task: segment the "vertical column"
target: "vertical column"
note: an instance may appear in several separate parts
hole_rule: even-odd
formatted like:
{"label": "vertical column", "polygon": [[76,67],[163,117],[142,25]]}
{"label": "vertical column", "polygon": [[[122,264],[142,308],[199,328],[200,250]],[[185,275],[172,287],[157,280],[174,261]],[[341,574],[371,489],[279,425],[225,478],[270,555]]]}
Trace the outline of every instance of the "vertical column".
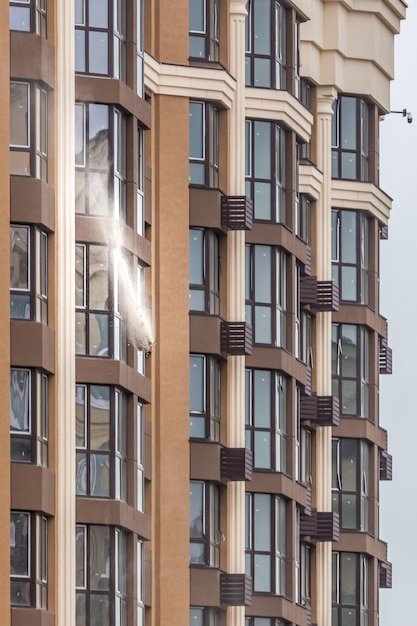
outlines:
{"label": "vertical column", "polygon": [[0,6],[0,23],[2,27],[0,45],[2,57],[2,62],[0,66],[0,83],[2,88],[0,94],[0,104],[2,113],[0,121],[0,146],[2,167],[0,171],[1,204],[0,219],[0,261],[3,271],[0,280],[0,317],[3,321],[2,328],[2,339],[0,343],[0,373],[3,384],[1,400],[1,413],[3,417],[1,424],[1,455],[0,490],[2,495],[3,505],[0,518],[0,560],[1,582],[0,607],[0,623],[6,626],[10,625],[10,422],[9,418],[10,408],[9,390],[10,386],[10,326],[9,322],[10,312],[9,293],[10,285],[9,268],[10,232],[10,208],[9,142],[9,84],[10,80],[9,43],[9,3],[3,2]]}
{"label": "vertical column", "polygon": [[[229,114],[229,193],[233,195],[244,195],[245,115],[245,22],[246,12],[244,0],[231,0],[230,5],[229,55],[230,61],[230,71],[236,80],[235,99]],[[227,491],[228,526],[227,530],[228,546],[228,572],[233,573],[243,573],[245,566],[245,510],[244,506],[245,486],[243,482],[229,482]],[[227,312],[229,321],[240,321],[244,319],[245,231],[230,231],[227,238],[227,267],[228,277]],[[244,447],[244,379],[245,357],[235,356],[228,359],[227,376],[228,410],[227,445],[233,447]],[[228,609],[227,622],[228,626],[242,626],[244,622],[244,607],[232,607]]]}
{"label": "vertical column", "polygon": [[[334,87],[318,87],[317,94],[316,128],[317,166],[323,173],[323,182],[320,195],[316,205],[313,227],[314,246],[313,257],[315,264],[314,271],[317,275],[318,280],[329,280],[331,276],[331,134],[332,104],[337,95]],[[312,578],[316,581],[315,600],[315,608],[313,605],[313,621],[323,626],[331,626],[331,542],[318,542],[316,549],[315,574]],[[315,505],[319,511],[331,511],[331,428],[318,428],[315,437]],[[315,388],[318,395],[331,395],[331,313],[320,313],[316,316],[315,329],[315,361],[314,366]]]}
{"label": "vertical column", "polygon": [[55,276],[57,288],[56,315],[57,377],[57,397],[55,407],[57,418],[56,447],[57,504],[55,526],[57,586],[56,591],[56,606],[57,626],[67,626],[75,623],[75,404],[74,400],[75,380],[75,304],[74,300],[75,250],[74,183],[74,105],[75,99],[74,76],[74,27],[73,4],[64,0],[57,0],[56,72],[55,117],[56,139],[56,175],[55,180],[57,215],[57,269]]}

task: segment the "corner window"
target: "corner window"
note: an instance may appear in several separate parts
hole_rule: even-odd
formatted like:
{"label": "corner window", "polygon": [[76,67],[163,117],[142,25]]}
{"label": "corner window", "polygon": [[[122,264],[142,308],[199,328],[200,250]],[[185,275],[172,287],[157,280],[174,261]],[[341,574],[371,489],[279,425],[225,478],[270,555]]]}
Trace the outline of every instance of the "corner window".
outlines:
{"label": "corner window", "polygon": [[40,371],[20,368],[12,368],[10,374],[10,420],[11,442],[11,461],[29,463],[46,466],[48,465],[48,377]]}
{"label": "corner window", "polygon": [[351,552],[334,552],[332,555],[332,626],[337,626],[341,624],[358,624],[364,626],[368,625],[369,595],[368,583],[369,571],[369,559],[363,554],[359,554]]}
{"label": "corner window", "polygon": [[287,9],[282,3],[275,0],[250,0],[247,5],[248,15],[246,19],[246,86],[280,89],[286,89],[287,85]]}
{"label": "corner window", "polygon": [[127,455],[126,451],[127,441],[126,397],[121,391],[110,386],[96,385],[76,385],[76,494],[93,497],[111,497],[118,500],[126,500],[127,490]]}
{"label": "corner window", "polygon": [[[126,334],[126,323],[122,315],[122,290],[118,278],[121,269],[117,255],[112,256],[106,246],[90,244],[76,244],[76,279],[75,283],[76,321],[76,355],[107,357],[125,361],[127,345]],[[123,262],[123,271],[126,271],[126,266]]]}
{"label": "corner window", "polygon": [[214,104],[207,102],[190,100],[189,109],[189,183],[192,185],[199,185],[214,188],[218,188],[219,174],[219,133],[218,122],[219,110]]}
{"label": "corner window", "polygon": [[340,288],[341,301],[353,302],[368,304],[369,262],[369,219],[364,213],[348,210],[340,210],[332,209],[332,280],[338,284]]}
{"label": "corner window", "polygon": [[332,177],[335,178],[364,181],[369,181],[369,105],[360,98],[349,96],[340,96],[338,100],[333,103],[332,134]]}
{"label": "corner window", "polygon": [[10,30],[34,33],[43,37],[46,37],[46,30],[47,26],[46,17],[46,0],[10,0],[9,17]]}
{"label": "corner window", "polygon": [[366,327],[349,324],[332,324],[332,365],[333,395],[339,399],[342,415],[369,418],[369,389],[370,351],[369,346],[370,334]]}
{"label": "corner window", "polygon": [[254,593],[268,593],[276,595],[285,595],[286,589],[286,502],[283,498],[266,494],[255,493],[246,495],[246,573],[252,577]]}
{"label": "corner window", "polygon": [[367,531],[368,527],[369,491],[369,445],[364,441],[353,439],[333,439],[332,444],[332,510],[340,515],[342,530],[354,530]]}
{"label": "corner window", "polygon": [[93,75],[100,75],[111,76],[126,81],[126,11],[125,0],[112,0],[108,3],[103,4],[95,0],[75,0],[75,72]]}
{"label": "corner window", "polygon": [[254,204],[254,216],[255,220],[279,223],[286,223],[286,133],[281,126],[273,122],[254,120],[246,120],[245,128],[246,136],[246,150],[245,171],[246,183],[245,194],[252,199]]}
{"label": "corner window", "polygon": [[287,424],[287,379],[278,372],[257,369],[245,371],[245,387],[246,447],[254,452],[254,469],[267,469],[279,472],[286,472]]}
{"label": "corner window", "polygon": [[189,55],[190,59],[219,62],[219,0],[189,0]]}
{"label": "corner window", "polygon": [[190,229],[189,236],[189,245],[190,301],[190,310],[204,312],[217,315],[219,314],[219,244],[218,237],[214,232],[207,229]]}
{"label": "corner window", "polygon": [[48,97],[46,91],[35,83],[23,82],[10,82],[10,174],[37,178],[46,181],[47,177],[48,142],[47,133],[47,118],[48,112],[47,101]]}
{"label": "corner window", "polygon": [[48,289],[47,272],[47,234],[36,227],[12,224],[10,228],[10,318],[31,320],[47,324]]}
{"label": "corner window", "polygon": [[204,565],[214,567],[219,567],[220,553],[220,527],[219,504],[219,487],[212,483],[200,481],[190,481],[190,565]]}
{"label": "corner window", "polygon": [[101,104],[75,103],[75,179],[76,183],[75,196],[75,213],[99,216],[111,216],[117,219],[125,220],[126,216],[126,118],[119,110],[111,106]]}
{"label": "corner window", "polygon": [[246,320],[254,329],[254,343],[259,344],[265,344],[280,347],[286,347],[286,281],[287,261],[286,254],[277,247],[251,244],[246,246],[246,276],[245,280]]}
{"label": "corner window", "polygon": [[11,594],[11,606],[28,607],[42,609],[48,609],[48,539],[47,518],[37,513],[17,511],[11,511],[10,522],[10,572]]}
{"label": "corner window", "polygon": [[77,623],[90,624],[96,623],[108,626],[127,626],[127,565],[126,534],[119,529],[111,526],[97,525],[76,525],[76,615]]}
{"label": "corner window", "polygon": [[218,441],[220,434],[220,363],[217,358],[210,356],[191,354],[190,360],[190,437],[207,439],[213,441]]}

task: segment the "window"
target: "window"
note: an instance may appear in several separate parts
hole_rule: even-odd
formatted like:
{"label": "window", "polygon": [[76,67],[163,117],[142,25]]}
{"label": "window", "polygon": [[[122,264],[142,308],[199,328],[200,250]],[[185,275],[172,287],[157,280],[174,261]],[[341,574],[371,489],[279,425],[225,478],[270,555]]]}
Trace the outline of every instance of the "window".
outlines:
{"label": "window", "polygon": [[137,233],[143,237],[145,232],[144,215],[144,131],[138,124],[138,175],[137,198]]}
{"label": "window", "polygon": [[208,608],[200,608],[190,607],[190,626],[219,626],[219,613],[216,609]]}
{"label": "window", "polygon": [[369,105],[360,98],[349,96],[340,96],[338,100],[333,103],[332,134],[332,177],[337,178],[364,181],[369,181]]}
{"label": "window", "polygon": [[255,220],[279,223],[286,223],[286,133],[281,126],[273,122],[254,120],[246,120],[245,126],[246,138],[246,158],[245,163],[246,195],[252,199],[254,204],[254,216]]}
{"label": "window", "polygon": [[246,245],[246,275],[245,279],[246,317],[246,322],[252,325],[254,329],[254,343],[259,344],[266,344],[281,347],[286,347],[286,281],[287,261],[286,254],[278,248],[272,246],[258,245]]}
{"label": "window", "polygon": [[350,210],[340,210],[332,209],[332,280],[340,286],[340,296],[342,301],[355,302],[363,304],[368,304],[369,244],[369,218],[363,213]]}
{"label": "window", "polygon": [[137,543],[137,626],[144,626],[145,622],[145,616],[144,593],[144,552],[143,541],[139,540]]}
{"label": "window", "polygon": [[11,460],[15,462],[22,462],[48,466],[48,378],[42,371],[18,368],[12,368],[10,374],[10,420],[11,442]]}
{"label": "window", "polygon": [[296,210],[295,217],[296,217],[295,230],[296,235],[308,245],[311,245],[311,201],[306,194],[299,194],[299,202],[296,206]]}
{"label": "window", "polygon": [[288,626],[288,622],[284,622],[283,620],[274,618],[264,617],[245,617],[245,626]]}
{"label": "window", "polygon": [[348,552],[334,552],[332,555],[332,626],[348,626],[353,625],[368,626],[369,593],[368,586],[369,568],[368,559],[365,555]]}
{"label": "window", "polygon": [[75,103],[75,177],[76,181],[75,200],[75,207],[76,213],[92,215],[109,216],[122,220],[126,220],[126,118],[119,110],[114,107],[102,104]]}
{"label": "window", "polygon": [[312,483],[312,433],[308,428],[301,427],[300,416],[301,388],[296,384],[295,395],[296,419],[297,423],[296,440],[296,480],[309,487]]}
{"label": "window", "polygon": [[189,55],[191,59],[219,62],[219,0],[189,0]]}
{"label": "window", "polygon": [[218,237],[213,231],[206,229],[190,229],[189,236],[189,244],[190,248],[189,261],[190,285],[190,311],[200,311],[218,315],[219,313],[219,244]]}
{"label": "window", "polygon": [[369,347],[370,333],[366,327],[349,324],[332,324],[332,363],[333,395],[339,399],[342,416],[369,417],[369,389],[370,351]]}
{"label": "window", "polygon": [[109,386],[99,385],[76,385],[76,456],[77,460],[76,479],[76,494],[97,497],[110,497],[120,500],[126,500],[127,482],[126,476],[127,468],[126,448],[127,442],[126,398],[122,391]]}
{"label": "window", "polygon": [[280,89],[287,89],[287,10],[283,4],[274,0],[250,0],[247,5],[248,15],[246,19],[246,86]]}
{"label": "window", "polygon": [[144,19],[144,4],[143,0],[137,0],[137,34],[136,58],[137,64],[137,95],[142,98],[144,97],[144,27],[143,23]]}
{"label": "window", "polygon": [[127,569],[126,534],[119,529],[111,526],[97,525],[76,525],[76,614],[77,624],[84,624],[88,626],[104,625],[109,626],[127,626]]}
{"label": "window", "polygon": [[286,501],[280,497],[257,493],[250,494],[246,493],[246,573],[252,577],[254,593],[271,593],[275,595],[285,595],[286,585]]}
{"label": "window", "polygon": [[10,565],[11,599],[12,606],[39,608],[40,609],[48,609],[48,543],[47,518],[37,513],[11,511],[10,524]]}
{"label": "window", "polygon": [[299,604],[303,606],[310,606],[311,602],[311,547],[308,545],[300,541],[300,509],[297,507],[296,516],[296,545],[295,568],[295,579],[296,601]]}
{"label": "window", "polygon": [[220,549],[220,528],[219,505],[219,487],[212,483],[200,481],[190,481],[190,565],[203,565],[215,567],[219,567]]}
{"label": "window", "polygon": [[246,447],[254,452],[254,469],[268,469],[286,473],[287,423],[287,378],[277,371],[254,369],[245,371],[245,389]]}
{"label": "window", "polygon": [[9,17],[10,30],[35,33],[44,37],[46,37],[46,0],[10,0]]}
{"label": "window", "polygon": [[218,188],[219,170],[219,139],[218,118],[219,112],[217,108],[214,104],[208,102],[196,101],[191,100],[189,106],[189,181],[191,185],[201,185],[213,188]]}
{"label": "window", "polygon": [[35,83],[23,82],[10,82],[10,174],[32,177],[47,181],[47,153],[48,149],[47,126],[47,91]]}
{"label": "window", "polygon": [[76,282],[75,286],[76,316],[76,354],[104,357],[108,357],[126,361],[126,325],[122,315],[122,287],[119,283],[119,275],[126,271],[126,263],[121,263],[119,254],[113,253],[105,246],[90,244],[76,244]]}
{"label": "window", "polygon": [[47,249],[48,245],[47,234],[36,227],[12,224],[10,228],[10,317],[14,319],[24,319],[47,323],[47,305],[48,291],[47,268]]}
{"label": "window", "polygon": [[144,426],[143,405],[138,402],[137,409],[137,507],[139,511],[144,512]]}
{"label": "window", "polygon": [[367,531],[368,527],[369,491],[369,446],[366,442],[355,439],[333,439],[332,444],[332,510],[339,513],[341,521],[341,529]]}
{"label": "window", "polygon": [[126,81],[126,13],[125,0],[112,0],[108,3],[103,4],[97,0],[75,0],[75,72],[80,73],[111,76]]}
{"label": "window", "polygon": [[191,354],[190,359],[190,438],[202,438],[218,442],[220,433],[220,362],[215,356]]}
{"label": "window", "polygon": [[301,308],[300,297],[300,289],[301,269],[299,264],[297,264],[294,277],[295,281],[295,356],[303,362],[309,367],[313,367],[312,336],[312,330],[313,320],[311,315],[305,310]]}

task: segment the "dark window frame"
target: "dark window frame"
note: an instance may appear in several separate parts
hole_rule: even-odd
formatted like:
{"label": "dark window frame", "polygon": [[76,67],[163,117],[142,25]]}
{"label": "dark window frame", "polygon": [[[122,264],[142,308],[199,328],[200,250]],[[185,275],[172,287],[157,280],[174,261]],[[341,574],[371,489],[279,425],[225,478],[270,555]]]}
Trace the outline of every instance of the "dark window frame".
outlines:
{"label": "dark window frame", "polygon": [[[221,387],[221,366],[220,361],[216,356],[205,354],[190,353],[190,380],[193,363],[193,359],[203,362],[203,371],[202,375],[203,383],[203,395],[202,402],[203,410],[197,410],[192,408],[191,403],[191,390],[197,386],[190,384],[190,438],[199,440],[204,439],[210,441],[219,441],[220,437],[220,433],[221,405],[220,401]],[[199,436],[192,430],[193,420],[198,420],[198,422],[203,422],[204,436]]]}
{"label": "dark window frame", "polygon": [[[10,417],[10,430],[11,462],[26,463],[48,467],[48,438],[49,416],[49,380],[47,374],[38,369],[12,367],[10,371],[10,391],[11,397],[10,404],[11,408]],[[18,428],[20,415],[16,417],[13,409],[15,396],[13,390],[17,386],[19,409],[24,408],[24,412],[22,428]],[[27,381],[27,387],[22,388],[19,379],[19,373],[22,381],[22,373]],[[26,400],[22,395],[22,391],[27,395]],[[12,426],[12,421],[17,424]],[[27,428],[23,427],[27,422]]]}
{"label": "dark window frame", "polygon": [[[370,181],[369,161],[370,149],[370,121],[371,113],[369,103],[364,99],[358,96],[340,95],[338,99],[334,101],[333,106],[332,129],[332,178],[336,179],[353,180],[362,181],[366,182]],[[353,135],[355,140],[355,147],[343,147],[342,142],[343,127],[345,123],[345,118],[350,119],[346,110],[348,101],[355,101],[355,131]],[[350,175],[344,175],[346,171],[344,163],[349,156],[357,162],[352,166]]]}
{"label": "dark window frame", "polygon": [[[345,209],[338,209],[332,208],[332,280],[339,285],[340,297],[341,301],[362,304],[369,304],[369,292],[370,256],[369,252],[370,242],[370,219],[365,212]],[[355,232],[353,233],[349,230],[347,236],[351,243],[353,239],[355,246],[355,260],[343,261],[344,247],[343,226],[344,220],[348,218],[348,215],[355,216]],[[355,283],[355,298],[344,298],[344,283],[343,281],[344,269],[354,271],[356,275]]]}
{"label": "dark window frame", "polygon": [[[191,227],[189,231],[190,239],[190,310],[194,313],[198,312],[207,313],[213,315],[219,315],[220,307],[219,301],[220,291],[220,268],[219,237],[212,229],[195,228]],[[191,237],[197,232],[202,234],[202,248],[199,252],[202,270],[202,275],[199,283],[191,283],[191,271],[198,265],[193,262],[191,251]],[[192,292],[203,294],[204,302],[203,306],[192,308]]]}
{"label": "dark window frame", "polygon": [[[369,559],[365,554],[352,552],[332,552],[332,624],[343,624],[342,616],[344,612],[355,612],[354,624],[368,624],[369,598],[369,586],[368,582],[369,574]],[[343,597],[344,578],[343,569],[343,560],[344,556],[348,559],[355,559],[354,567],[355,573],[354,577],[355,583],[354,589],[349,584],[350,597]]]}
{"label": "dark window frame", "polygon": [[[220,57],[220,0],[200,0],[203,6],[204,17],[202,30],[192,29],[189,23],[189,59],[194,62],[199,61],[219,63]],[[191,53],[192,41],[193,39],[202,41],[203,43],[200,54],[196,55]],[[189,0],[190,7],[194,0]],[[191,9],[189,13],[191,18]]]}
{"label": "dark window frame", "polygon": [[[201,528],[199,529],[197,524],[193,533],[191,530],[192,526],[191,513],[192,506],[190,506],[190,567],[209,567],[218,568],[220,564],[220,487],[215,482],[196,480],[190,482],[190,503],[191,501],[193,485],[202,485],[202,513]],[[197,546],[197,551],[192,554],[193,546]]]}
{"label": "dark window frame", "polygon": [[308,195],[304,193],[299,193],[299,201],[296,205],[296,211],[295,232],[297,236],[309,246],[311,245],[311,225],[312,205],[312,201]]}
{"label": "dark window frame", "polygon": [[[208,101],[190,99],[189,104],[190,133],[189,166],[189,185],[193,186],[213,188],[218,188],[219,184],[219,118],[220,112],[219,108],[215,103]],[[201,148],[201,152],[200,156],[191,154],[192,149],[191,142],[194,133],[191,127],[192,117],[198,111],[197,107],[201,107],[201,112],[196,119],[201,127],[201,135],[199,136]],[[196,172],[201,172],[198,176]]]}
{"label": "dark window frame", "polygon": [[[369,523],[370,495],[369,491],[370,481],[370,449],[369,445],[366,441],[357,439],[333,438],[332,443],[332,510],[340,515],[340,527],[344,532],[357,531],[367,532],[369,528]],[[343,449],[350,445],[355,445],[355,464],[354,489],[345,489],[343,483]],[[349,507],[351,504],[355,509],[355,524],[345,524],[346,517],[345,514],[344,503]]]}
{"label": "dark window frame", "polygon": [[[48,518],[40,513],[17,510],[12,510],[10,520],[10,536],[11,552],[10,559],[11,605],[17,607],[25,607],[41,609],[48,609]],[[15,570],[19,568],[19,560],[25,557],[26,552],[26,573],[17,574]],[[26,529],[23,529],[25,523],[23,517],[26,517]]]}
{"label": "dark window frame", "polygon": [[[354,417],[370,419],[370,375],[373,366],[371,362],[371,334],[369,330],[366,326],[352,324],[336,323],[332,325],[332,393],[340,402],[341,417]],[[350,356],[345,355],[343,358],[343,349],[347,350],[347,343],[343,341],[343,331],[349,334],[349,330],[343,330],[343,326],[352,329],[356,329],[356,339],[355,372],[347,375],[342,372],[343,365]],[[348,396],[344,396],[344,387],[346,394],[349,388],[354,388],[356,397],[356,406],[354,412],[345,411],[344,397],[349,400]]]}

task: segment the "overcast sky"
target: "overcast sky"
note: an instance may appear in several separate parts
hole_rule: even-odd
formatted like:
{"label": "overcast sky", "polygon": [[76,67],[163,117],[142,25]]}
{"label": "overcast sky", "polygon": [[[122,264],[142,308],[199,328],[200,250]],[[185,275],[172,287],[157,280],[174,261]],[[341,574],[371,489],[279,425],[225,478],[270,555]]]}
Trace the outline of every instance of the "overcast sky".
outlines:
{"label": "overcast sky", "polygon": [[381,482],[380,524],[380,537],[388,542],[388,558],[393,564],[393,589],[380,591],[380,626],[417,626],[417,618],[414,602],[417,594],[417,542],[415,538],[417,514],[417,475],[414,464],[417,460],[417,368],[414,361],[416,334],[412,320],[417,311],[417,206],[415,189],[417,185],[417,84],[414,66],[417,60],[417,0],[409,0],[407,20],[401,24],[401,35],[396,37],[395,79],[391,89],[391,110],[401,110],[405,108],[412,113],[414,120],[410,125],[400,114],[387,115],[381,126],[381,186],[394,200],[389,229],[389,240],[381,242],[381,313],[389,320],[389,344],[393,351],[393,376],[381,376],[380,394],[381,426],[388,429],[389,452],[393,455],[393,482]]}

